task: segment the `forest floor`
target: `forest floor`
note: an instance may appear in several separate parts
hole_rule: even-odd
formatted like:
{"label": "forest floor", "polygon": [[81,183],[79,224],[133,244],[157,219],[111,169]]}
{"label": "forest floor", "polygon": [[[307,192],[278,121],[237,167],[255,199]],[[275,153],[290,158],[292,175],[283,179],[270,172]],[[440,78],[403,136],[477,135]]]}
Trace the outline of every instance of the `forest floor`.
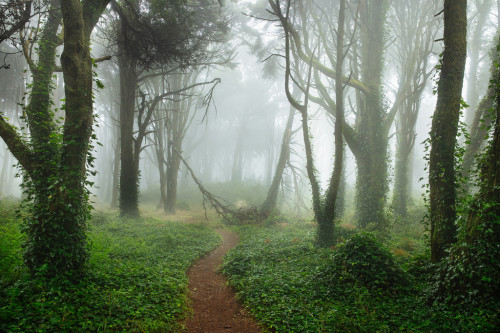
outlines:
{"label": "forest floor", "polygon": [[188,270],[189,286],[189,294],[193,311],[193,315],[187,321],[187,328],[188,332],[205,332],[209,333],[230,332],[243,332],[248,333],[261,332],[261,330],[253,318],[249,314],[245,312],[242,306],[236,299],[235,291],[227,285],[227,279],[217,270],[222,262],[222,258],[226,252],[238,244],[239,238],[237,234],[231,231],[224,229],[215,229],[223,238],[222,244],[210,253],[199,260]]}

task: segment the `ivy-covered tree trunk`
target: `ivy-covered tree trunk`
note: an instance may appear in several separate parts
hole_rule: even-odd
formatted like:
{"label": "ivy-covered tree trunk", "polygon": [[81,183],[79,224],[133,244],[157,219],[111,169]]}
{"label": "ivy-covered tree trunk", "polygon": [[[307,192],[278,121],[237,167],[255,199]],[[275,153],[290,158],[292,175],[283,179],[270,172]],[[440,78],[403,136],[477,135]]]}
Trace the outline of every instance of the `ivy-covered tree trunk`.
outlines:
{"label": "ivy-covered tree trunk", "polygon": [[[76,0],[67,0],[60,3],[53,1],[50,5],[48,16],[38,43],[38,62],[28,59],[33,76],[33,87],[30,94],[29,104],[26,109],[26,119],[30,132],[31,138],[30,142],[25,142],[13,127],[0,115],[0,134],[25,171],[25,188],[28,194],[30,213],[26,223],[25,262],[32,273],[40,272],[47,276],[65,276],[75,280],[84,273],[88,257],[86,237],[86,224],[89,212],[88,195],[86,188],[87,163],[92,164],[88,156],[93,117],[92,112],[92,60],[90,56],[90,33],[109,1],[90,1],[83,4]],[[65,108],[65,118],[61,133],[52,108],[52,75],[55,68],[55,49],[61,42],[57,35],[61,18],[64,26],[64,49],[60,59],[64,77],[66,101]]]}
{"label": "ivy-covered tree trunk", "polygon": [[361,45],[361,73],[362,79],[368,90],[367,94],[358,93],[358,114],[356,118],[356,140],[358,147],[352,150],[356,159],[357,165],[356,196],[356,218],[360,227],[365,228],[370,227],[379,230],[384,230],[386,222],[385,213],[386,194],[388,189],[387,166],[388,127],[386,119],[386,113],[383,107],[382,80],[385,20],[388,7],[387,1],[372,1],[363,1],[360,10],[361,27],[360,31]]}
{"label": "ivy-covered tree trunk", "polygon": [[[494,84],[490,84],[485,95],[477,107],[475,111],[470,131],[470,139],[463,157],[463,161],[461,166],[462,170],[462,177],[469,180],[475,158],[478,153],[491,126],[494,122],[494,115],[491,111],[494,105],[497,92],[497,88]],[[495,46],[492,51],[493,55],[491,60],[490,73],[490,78],[489,82],[493,82],[497,69],[498,62],[500,58]]]}
{"label": "ivy-covered tree trunk", "polygon": [[[500,217],[500,64],[496,60],[492,67],[490,85],[491,92],[494,97],[495,107],[490,109],[489,116],[493,119],[494,129],[493,136],[486,151],[484,159],[481,161],[480,178],[480,188],[477,195],[478,199],[469,216],[467,222],[467,239],[470,243],[483,237],[489,237],[492,245],[497,244],[500,237],[500,226],[498,222]],[[498,59],[500,55],[500,40],[498,40],[496,50],[494,59]],[[500,261],[496,259],[497,269],[499,268]]]}
{"label": "ivy-covered tree trunk", "polygon": [[[500,286],[498,282],[500,278],[500,185],[500,69],[499,64],[495,63],[490,84],[494,91],[495,97],[495,107],[491,108],[490,112],[494,127],[493,136],[489,138],[487,149],[478,159],[479,169],[477,185],[479,189],[470,203],[470,209],[464,225],[460,230],[459,240],[450,249],[450,255],[439,269],[434,286],[434,298],[444,299],[459,305],[463,308],[467,307],[477,309],[478,307],[495,309],[500,300]],[[499,40],[496,44],[500,47]],[[498,55],[499,51],[493,51]]]}
{"label": "ivy-covered tree trunk", "polygon": [[431,239],[431,261],[436,262],[445,257],[447,248],[456,241],[456,206],[455,149],[461,103],[461,97],[466,57],[466,41],[467,19],[466,12],[467,0],[444,0],[444,49],[437,91],[438,96],[436,108],[434,113],[430,135],[431,144],[429,168],[430,203]]}

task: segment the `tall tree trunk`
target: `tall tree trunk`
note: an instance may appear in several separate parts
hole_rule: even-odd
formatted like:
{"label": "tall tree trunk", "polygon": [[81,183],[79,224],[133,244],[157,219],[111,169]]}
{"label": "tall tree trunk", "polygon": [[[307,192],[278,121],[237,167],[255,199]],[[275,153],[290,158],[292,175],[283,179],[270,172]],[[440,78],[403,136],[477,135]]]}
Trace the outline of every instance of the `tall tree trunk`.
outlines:
{"label": "tall tree trunk", "polygon": [[465,179],[469,178],[472,171],[473,164],[476,156],[479,152],[488,131],[494,119],[491,116],[490,111],[494,104],[495,95],[495,87],[489,87],[486,95],[479,104],[478,106],[471,125],[470,140],[469,144],[466,146],[466,150],[463,158],[462,169],[462,175]]}
{"label": "tall tree trunk", "polygon": [[[346,160],[344,157],[343,162],[338,191],[336,202],[335,211],[335,219],[342,219],[344,215],[345,211],[346,199],[346,177],[345,170],[346,164]],[[345,150],[346,146],[344,141],[343,152],[343,156],[345,156]]]}
{"label": "tall tree trunk", "polygon": [[359,100],[356,130],[357,141],[362,149],[351,149],[355,156],[358,168],[356,184],[356,218],[360,227],[365,228],[370,227],[379,230],[384,230],[386,226],[385,209],[386,196],[388,188],[387,169],[387,152],[388,142],[387,127],[391,127],[384,123],[386,116],[382,103],[383,96],[382,91],[382,77],[385,21],[387,10],[387,1],[361,1],[360,11],[361,27],[361,72],[363,81],[369,89],[368,93],[361,96]]}
{"label": "tall tree trunk", "polygon": [[167,186],[167,194],[164,209],[166,213],[172,214],[176,214],[177,191],[178,173],[179,175],[180,161],[179,154],[175,153],[181,151],[181,146],[177,143],[172,141],[167,144],[168,148],[169,156],[167,166],[166,180]]}
{"label": "tall tree trunk", "polygon": [[[498,218],[500,215],[500,119],[500,70],[497,63],[496,68],[492,73],[494,78],[490,81],[495,90],[496,107],[492,113],[492,117],[494,117],[494,129],[493,138],[490,143],[486,153],[486,157],[481,166],[480,175],[481,181],[478,196],[478,200],[472,209],[469,215],[466,226],[467,234],[467,240],[470,244],[481,237],[491,238],[487,240],[483,238],[483,242],[490,241],[492,246],[497,245],[500,237],[500,228],[498,222]],[[500,47],[500,39],[497,45]],[[497,57],[499,52],[497,51]]]}
{"label": "tall tree trunk", "polygon": [[345,12],[346,0],[341,0],[340,3],[337,36],[336,72],[335,85],[336,106],[334,134],[335,138],[335,149],[334,166],[328,189],[325,196],[324,219],[318,219],[317,243],[323,246],[329,246],[335,241],[334,236],[334,223],[336,215],[336,204],[341,178],[342,173],[344,145],[343,138],[344,110],[344,100],[343,93],[344,89],[342,80],[344,59],[344,38]]}
{"label": "tall tree trunk", "polygon": [[[468,180],[473,166],[474,160],[479,151],[488,131],[493,123],[494,117],[490,111],[494,104],[496,96],[496,87],[494,84],[490,84],[485,95],[477,107],[474,114],[474,118],[471,124],[469,144],[466,147],[466,151],[463,157],[462,168],[462,176]],[[491,52],[495,55],[491,58],[490,73],[490,83],[493,79],[496,72],[496,67],[500,59],[495,46]],[[466,184],[467,188],[470,184]]]}
{"label": "tall tree trunk", "polygon": [[[138,201],[139,197],[138,178],[137,158],[134,154],[134,139],[133,135],[136,97],[137,77],[136,60],[128,56],[122,47],[122,52],[118,57],[120,76],[120,150],[121,160],[120,183],[119,188],[120,192],[119,201],[120,215],[134,217],[139,216],[139,206]],[[127,39],[126,37],[122,37],[124,44]],[[126,34],[125,27],[121,33]]]}
{"label": "tall tree trunk", "polygon": [[278,162],[276,166],[275,172],[265,200],[261,206],[260,212],[264,219],[268,217],[273,211],[276,207],[276,204],[279,191],[279,187],[286,164],[289,158],[290,150],[289,146],[291,137],[293,123],[295,111],[294,107],[290,107],[287,123],[284,130],[282,141],[280,154]]}
{"label": "tall tree trunk", "polygon": [[446,256],[446,249],[456,241],[456,228],[455,224],[456,214],[456,190],[454,158],[457,133],[466,56],[467,0],[444,0],[444,49],[440,77],[437,90],[438,96],[436,108],[434,113],[430,135],[431,144],[429,168],[430,202],[431,237],[431,258],[434,263]]}
{"label": "tall tree trunk", "polygon": [[[336,120],[335,125],[335,155],[334,168],[324,199],[322,196],[314,165],[314,160],[308,121],[308,113],[309,93],[313,64],[312,58],[308,62],[309,68],[307,82],[304,89],[305,97],[304,104],[300,104],[293,96],[289,86],[292,75],[291,68],[291,39],[293,39],[297,48],[298,37],[289,21],[291,2],[287,3],[285,16],[283,13],[279,1],[273,1],[269,0],[269,4],[280,21],[285,33],[286,70],[285,75],[285,89],[287,98],[292,106],[302,114],[302,128],[306,160],[306,169],[311,187],[313,212],[318,225],[316,239],[317,245],[323,247],[332,245],[335,239],[334,230],[335,206],[341,175],[343,156],[343,132],[344,120],[343,97],[343,82],[342,71],[344,56],[343,45],[345,18],[345,0],[341,0],[340,4],[337,37],[335,81],[336,93],[336,102],[330,102],[336,104],[335,113]],[[325,87],[319,82],[317,73],[315,73],[315,79],[318,89],[325,91]]]}
{"label": "tall tree trunk", "polygon": [[[33,73],[33,81],[29,104],[26,109],[27,121],[30,130],[31,140],[28,145],[0,114],[0,134],[25,171],[25,183],[30,195],[30,213],[26,223],[25,262],[32,273],[40,272],[46,276],[63,276],[75,280],[83,274],[88,257],[88,251],[85,233],[89,210],[86,186],[87,170],[87,162],[92,166],[92,159],[87,157],[92,129],[92,63],[90,55],[90,34],[108,1],[95,1],[90,5],[86,3],[82,5],[78,0],[62,1],[60,8],[56,0],[50,3],[49,13],[39,40],[38,59],[36,65],[30,58],[29,63]],[[61,136],[51,108],[52,76],[55,66],[55,51],[60,42],[57,33],[62,18],[64,25],[64,47],[61,57],[61,64],[64,77],[66,102],[65,107],[66,115]]]}
{"label": "tall tree trunk", "polygon": [[408,200],[408,196],[410,192],[409,187],[410,169],[410,156],[412,152],[415,139],[415,133],[414,128],[408,128],[406,122],[402,120],[398,129],[396,153],[395,176],[393,203],[393,211],[397,218],[405,219],[408,212],[407,206]]}

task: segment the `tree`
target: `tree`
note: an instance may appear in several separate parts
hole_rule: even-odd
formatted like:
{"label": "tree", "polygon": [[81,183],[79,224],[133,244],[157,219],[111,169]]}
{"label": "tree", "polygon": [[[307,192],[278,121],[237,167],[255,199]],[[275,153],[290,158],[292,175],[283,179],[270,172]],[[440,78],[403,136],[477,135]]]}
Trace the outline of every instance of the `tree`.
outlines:
{"label": "tree", "polygon": [[282,180],[283,172],[289,159],[290,151],[290,142],[292,134],[292,129],[295,112],[295,110],[291,105],[286,125],[284,131],[281,146],[280,155],[277,163],[275,169],[274,175],[270,186],[268,190],[266,198],[262,204],[260,208],[260,213],[263,219],[265,219],[269,217],[276,207],[277,199],[278,198],[279,186]]}
{"label": "tree", "polygon": [[319,182],[317,178],[314,163],[308,120],[308,112],[309,90],[311,86],[312,64],[312,60],[309,61],[309,65],[307,83],[304,90],[305,98],[304,104],[299,103],[293,96],[289,89],[290,81],[293,80],[291,66],[292,57],[291,53],[292,43],[297,41],[293,35],[290,18],[291,1],[287,2],[285,8],[286,10],[284,14],[279,0],[268,0],[274,14],[279,18],[285,34],[285,85],[286,95],[291,105],[301,113],[302,119],[302,128],[304,143],[306,154],[306,164],[307,174],[311,185],[313,200],[313,210],[315,218],[318,224],[318,228],[316,240],[319,246],[331,246],[334,242],[334,228],[335,206],[340,180],[342,166],[343,150],[342,132],[344,123],[343,94],[343,77],[342,72],[343,60],[345,55],[343,46],[345,18],[345,1],[341,0],[339,9],[337,35],[335,85],[336,89],[335,136],[335,154],[334,169],[324,199],[321,198]]}
{"label": "tree", "polygon": [[[140,82],[155,75],[162,75],[162,68],[174,63],[186,67],[204,59],[206,47],[211,41],[219,39],[227,30],[227,23],[221,18],[218,3],[202,1],[197,1],[191,4],[177,3],[171,3],[167,6],[162,6],[154,2],[144,5],[134,2],[126,2],[124,7],[115,2],[113,7],[120,17],[120,27],[118,35],[120,82],[120,91],[121,161],[120,184],[120,213],[125,216],[139,216],[138,208],[139,156],[142,146],[143,139],[139,135],[140,140],[134,139],[134,120],[136,108],[136,90]],[[147,114],[145,119],[137,119],[141,123],[139,127],[144,135],[152,114]],[[159,74],[151,73],[157,69]]]}
{"label": "tree", "polygon": [[422,94],[434,69],[429,69],[429,56],[433,50],[435,37],[438,32],[438,20],[433,16],[437,11],[437,3],[432,0],[420,2],[406,0],[402,1],[392,2],[392,13],[394,34],[397,38],[394,44],[394,61],[397,65],[398,71],[398,85],[395,99],[399,101],[396,119],[396,153],[393,200],[392,205],[395,216],[404,220],[407,214],[407,206],[411,190],[409,182],[411,178],[411,161],[416,135],[416,123],[420,109]]}
{"label": "tree", "polygon": [[5,40],[9,39],[15,34],[21,30],[31,17],[32,5],[32,1],[24,1],[8,0],[1,3],[0,6],[0,43]]}
{"label": "tree", "polygon": [[455,149],[461,103],[461,97],[466,57],[466,41],[467,21],[466,10],[467,0],[444,0],[444,51],[440,67],[440,76],[437,89],[438,98],[432,122],[430,134],[431,147],[429,165],[430,211],[431,235],[431,253],[432,261],[436,262],[445,257],[447,248],[456,241],[456,228],[455,224],[456,210]]}
{"label": "tree", "polygon": [[[151,124],[153,137],[152,141],[156,152],[156,162],[159,169],[161,201],[165,213],[174,214],[176,210],[178,174],[181,160],[179,154],[182,150],[183,142],[187,131],[192,123],[196,107],[211,102],[211,96],[216,85],[221,82],[217,77],[210,81],[196,82],[203,71],[202,68],[190,67],[191,72],[183,72],[178,69],[173,71],[170,75],[166,75],[161,78],[161,84],[157,84],[152,90],[154,90],[152,102],[148,108],[148,113],[152,112]],[[206,85],[210,86],[209,92],[204,97],[199,105],[194,104],[195,98],[199,97],[196,89]]]}
{"label": "tree", "polygon": [[[475,158],[484,142],[488,132],[494,122],[494,118],[490,112],[492,107],[494,106],[496,94],[496,88],[494,85],[490,85],[487,90],[485,95],[477,106],[474,114],[474,118],[471,124],[469,140],[463,157],[463,161],[461,166],[462,176],[465,179],[470,179]],[[493,55],[491,60],[490,73],[491,77],[489,81],[491,82],[494,78],[496,67],[499,61],[498,54],[495,47],[492,51]],[[469,188],[470,182],[465,184],[466,188]]]}
{"label": "tree", "polygon": [[[387,149],[390,129],[394,120],[397,109],[396,104],[387,112],[383,103],[384,98],[382,90],[382,74],[384,66],[384,51],[385,21],[388,8],[388,1],[361,1],[357,10],[359,18],[354,14],[353,20],[348,23],[350,27],[346,32],[351,32],[350,52],[347,57],[351,60],[352,71],[349,76],[342,76],[342,84],[355,89],[356,107],[355,125],[351,126],[346,121],[342,124],[345,141],[356,158],[358,175],[356,189],[356,217],[360,227],[382,230],[386,227],[385,204],[388,186],[387,169]],[[291,44],[297,57],[306,64],[311,64],[314,69],[314,86],[319,96],[309,96],[310,101],[318,104],[333,115],[335,114],[335,101],[331,96],[331,89],[328,82],[336,77],[335,41],[331,37],[336,35],[329,31],[334,23],[323,24],[324,20],[328,20],[332,17],[326,14],[325,8],[335,5],[330,2],[311,1],[305,2],[295,2],[297,9],[297,22],[288,22],[285,28],[292,38]],[[318,33],[311,33],[309,26],[314,26]],[[304,88],[304,81],[297,77],[298,80]],[[359,40],[359,45],[354,41]]]}
{"label": "tree", "polygon": [[[499,301],[500,289],[498,282],[500,275],[500,223],[500,189],[499,185],[500,171],[500,70],[499,63],[495,60],[491,73],[490,87],[494,92],[494,105],[489,111],[490,116],[493,120],[493,127],[488,140],[487,150],[478,157],[479,168],[477,185],[479,191],[468,201],[460,200],[463,219],[459,234],[458,241],[449,248],[450,253],[446,260],[442,260],[437,267],[431,294],[435,301],[453,302],[454,305],[460,304],[461,309],[467,309],[488,308],[495,309]],[[493,58],[498,58],[500,51],[500,40],[497,40]]]}
{"label": "tree", "polygon": [[[7,120],[0,115],[0,135],[3,139],[26,173],[25,185],[30,196],[31,213],[26,222],[27,240],[25,246],[25,262],[33,274],[41,269],[48,276],[65,275],[74,279],[83,274],[88,257],[85,230],[89,212],[88,195],[86,188],[87,167],[93,160],[88,158],[92,128],[93,114],[92,104],[93,64],[90,54],[90,35],[109,0],[90,0],[82,2],[75,0],[65,0],[60,4],[56,1],[51,1],[48,16],[38,43],[38,63],[31,62],[33,81],[28,105],[26,109],[26,121],[30,131],[30,141],[26,141]],[[51,106],[52,75],[55,68],[56,47],[61,43],[57,32],[62,18],[64,28],[63,51],[61,57],[61,65],[64,77],[66,102],[64,124],[60,129]]]}
{"label": "tree", "polygon": [[[494,91],[495,107],[490,108],[491,118],[493,118],[493,134],[480,166],[480,188],[476,197],[480,200],[477,200],[470,213],[467,220],[467,237],[469,242],[477,241],[481,237],[491,237],[498,239],[499,232],[498,219],[500,216],[500,188],[498,184],[500,177],[500,65],[499,61],[500,47],[500,40],[499,40],[495,52],[496,56],[491,73],[490,88]],[[497,244],[498,240],[491,243]]]}

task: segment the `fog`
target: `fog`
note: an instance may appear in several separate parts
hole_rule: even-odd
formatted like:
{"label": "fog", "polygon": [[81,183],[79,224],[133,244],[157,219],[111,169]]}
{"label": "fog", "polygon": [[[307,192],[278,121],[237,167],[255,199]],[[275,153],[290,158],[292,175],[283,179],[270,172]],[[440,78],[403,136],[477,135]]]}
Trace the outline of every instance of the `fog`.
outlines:
{"label": "fog", "polygon": [[[180,207],[201,206],[202,197],[184,163],[177,160],[169,149],[177,149],[199,179],[210,192],[233,204],[243,201],[258,207],[262,202],[272,182],[281,151],[290,105],[285,92],[285,37],[283,28],[272,14],[267,1],[228,1],[216,11],[220,16],[211,20],[227,20],[225,33],[211,32],[213,41],[205,43],[197,58],[183,63],[181,57],[137,65],[138,77],[152,77],[138,82],[135,88],[133,134],[135,143],[143,125],[144,129],[139,160],[140,207],[159,207],[162,199],[161,187],[167,184],[160,173],[171,167],[178,176],[174,185],[177,189],[175,200]],[[396,112],[387,134],[387,175],[386,205],[391,206],[398,160],[396,154],[405,108],[415,113],[415,122],[407,129],[415,139],[409,153],[408,184],[409,201],[420,200],[426,181],[426,152],[425,147],[435,106],[436,67],[442,48],[442,17],[437,16],[440,1],[422,0],[392,4],[386,19],[381,63],[381,119],[385,121],[394,107]],[[326,101],[335,97],[334,80],[326,71],[334,69],[336,54],[328,52],[335,49],[334,27],[338,19],[338,3],[326,1],[323,6],[335,14],[327,15],[317,7],[307,7],[318,17],[307,16],[296,3],[289,9],[292,23],[300,34],[305,52],[310,54],[327,69],[307,74],[311,64],[298,56],[296,44],[291,47],[292,75],[288,86],[293,88],[297,101],[304,103],[304,90],[306,86],[311,96],[307,107],[315,171],[322,192],[327,189],[333,170],[335,151],[334,127],[335,119]],[[90,176],[92,199],[99,208],[106,209],[117,206],[120,168],[120,104],[124,100],[120,95],[120,49],[114,28],[119,18],[110,9],[101,20],[93,36],[92,53],[95,58],[108,56],[112,59],[96,63],[95,78],[103,87],[95,87],[94,110],[95,116],[93,150],[95,175]],[[476,107],[487,88],[490,61],[488,54],[497,28],[496,5],[478,7],[479,0],[469,3],[471,28],[468,37],[472,48],[479,45],[480,49],[470,49],[463,95],[470,107],[464,111],[463,119],[469,126]],[[22,51],[22,40],[17,36],[0,44],[3,66],[0,70],[0,98],[3,115],[25,135],[29,134],[24,123],[22,109],[28,101],[24,94],[30,91],[30,71]],[[354,80],[364,80],[368,74],[361,50],[363,23],[355,2],[348,2],[346,19],[344,75],[352,81],[344,82],[345,122],[356,134],[362,116],[361,103],[367,103],[353,84]],[[280,184],[278,209],[287,212],[304,203],[299,214],[311,215],[311,193],[307,170],[300,112],[296,110],[290,138],[290,151]],[[0,197],[21,197],[22,174],[5,143],[0,141]],[[353,209],[356,184],[359,180],[357,161],[347,140],[342,171],[348,208]],[[56,72],[53,91],[54,109],[59,113],[64,97],[62,76]],[[155,96],[187,88],[181,92],[161,97],[155,103]],[[146,124],[147,108],[157,103]],[[39,16],[34,16],[28,26],[35,27]],[[320,84],[328,90],[327,97],[322,94]],[[36,60],[36,51],[29,54]]]}

